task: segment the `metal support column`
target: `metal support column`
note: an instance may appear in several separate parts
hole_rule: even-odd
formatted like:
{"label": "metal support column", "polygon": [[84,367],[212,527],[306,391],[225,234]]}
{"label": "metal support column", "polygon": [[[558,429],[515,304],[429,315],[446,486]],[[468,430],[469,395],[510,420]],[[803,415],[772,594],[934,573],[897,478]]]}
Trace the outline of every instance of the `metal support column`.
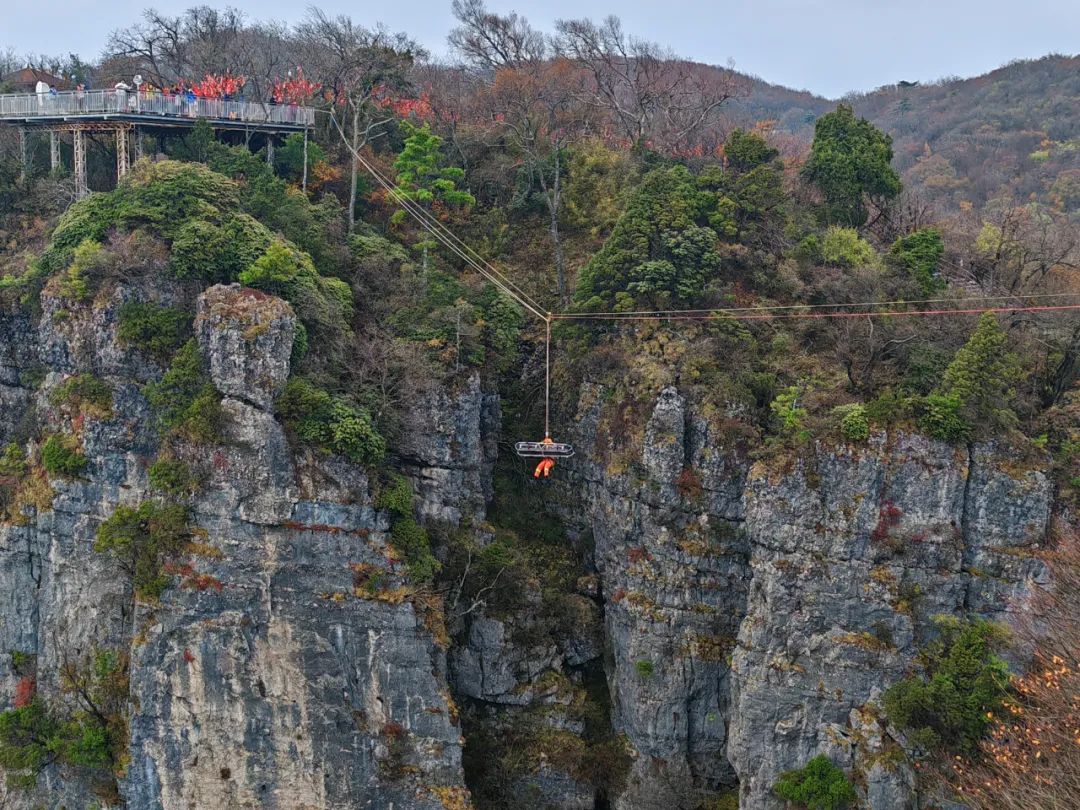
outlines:
{"label": "metal support column", "polygon": [[122,126],[116,129],[117,176],[118,181],[122,179],[127,174],[129,166],[128,155],[128,129]]}
{"label": "metal support column", "polygon": [[303,153],[302,188],[302,192],[306,195],[307,189],[308,161],[308,130],[305,126],[304,132]]}
{"label": "metal support column", "polygon": [[273,165],[274,153],[274,145],[272,136],[267,136],[266,156],[267,164],[271,166]]}
{"label": "metal support column", "polygon": [[76,125],[72,130],[73,138],[73,171],[75,183],[75,191],[76,199],[81,199],[88,195],[87,178],[86,154],[85,131]]}
{"label": "metal support column", "polygon": [[56,172],[60,167],[61,160],[60,157],[60,134],[57,130],[53,129],[49,131],[50,147],[50,168],[52,172]]}
{"label": "metal support column", "polygon": [[135,161],[137,162],[143,159],[145,152],[144,137],[141,128],[135,126],[134,133]]}
{"label": "metal support column", "polygon": [[20,127],[19,132],[19,136],[21,167],[21,181],[25,184],[29,179],[31,168],[31,158],[29,144],[29,131],[24,127]]}

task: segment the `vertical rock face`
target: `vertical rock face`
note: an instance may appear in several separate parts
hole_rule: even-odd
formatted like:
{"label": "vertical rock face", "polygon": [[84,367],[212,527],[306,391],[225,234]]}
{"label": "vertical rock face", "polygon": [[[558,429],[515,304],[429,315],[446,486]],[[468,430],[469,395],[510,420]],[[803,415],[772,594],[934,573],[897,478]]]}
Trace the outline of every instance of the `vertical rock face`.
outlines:
{"label": "vertical rock face", "polygon": [[[78,477],[49,477],[32,464],[0,530],[0,708],[9,708],[31,681],[48,701],[67,701],[59,670],[104,648],[130,654],[130,738],[119,790],[129,806],[141,808],[455,808],[463,800],[462,739],[449,687],[468,702],[469,719],[496,736],[534,723],[552,750],[586,735],[583,693],[606,680],[613,726],[632,754],[631,771],[610,803],[621,810],[696,807],[735,787],[743,810],[781,810],[772,788],[779,774],[823,752],[848,771],[872,810],[916,808],[920,801],[912,769],[900,763],[879,703],[882,692],[907,673],[939,614],[1007,620],[1045,574],[1034,551],[1045,542],[1052,508],[1051,481],[1038,464],[1022,466],[992,442],[959,449],[906,433],[876,434],[860,446],[819,444],[788,458],[753,463],[736,421],[699,412],[673,387],[650,403],[615,403],[599,386],[583,386],[571,461],[561,462],[547,492],[596,569],[572,593],[560,594],[561,618],[542,617],[540,586],[510,615],[478,610],[451,618],[457,643],[447,654],[439,616],[413,596],[387,543],[388,516],[376,509],[365,471],[343,460],[292,449],[271,408],[287,378],[296,320],[285,302],[234,286],[208,289],[195,303],[180,285],[135,279],[81,304],[43,293],[40,319],[13,309],[0,314],[0,444],[15,441],[37,459],[36,442],[52,432],[75,436],[88,462]],[[93,550],[96,530],[119,507],[162,499],[149,485],[147,468],[162,453],[162,438],[141,387],[163,373],[156,360],[117,340],[117,313],[128,300],[196,306],[195,333],[225,414],[221,443],[196,447],[173,437],[169,452],[203,473],[198,493],[185,497],[194,539],[169,569],[171,584],[157,601],[137,600],[115,556]],[[498,433],[498,400],[472,375],[451,389],[434,387],[408,413],[401,449],[420,515],[430,521],[483,527]],[[509,791],[516,806],[597,807],[592,789],[567,759],[539,761]],[[84,807],[98,788],[82,773],[52,765],[29,792],[0,787],[3,807]],[[92,414],[54,404],[52,392],[77,373],[93,375],[112,390],[112,407]]]}
{"label": "vertical rock face", "polygon": [[410,407],[403,420],[405,427],[397,448],[404,461],[404,470],[413,481],[418,513],[427,520],[457,525],[464,519],[481,520],[492,491],[491,475],[496,457],[500,416],[498,395],[483,392],[478,374],[473,373],[456,389],[434,387]]}
{"label": "vertical rock face", "polygon": [[290,357],[295,330],[295,319],[288,304],[280,299],[252,289],[244,289],[234,283],[228,286],[218,285],[207,290],[198,299],[195,324],[201,350],[208,359],[211,375],[216,388],[227,397],[244,401],[264,411],[270,410],[277,395],[281,393],[288,377]]}
{"label": "vertical rock face", "polygon": [[608,671],[616,724],[637,752],[631,777],[616,805],[625,808],[688,806],[725,786],[739,786],[741,808],[779,810],[783,805],[771,791],[779,774],[823,752],[854,775],[869,808],[888,810],[918,806],[914,772],[882,755],[897,745],[887,734],[879,702],[881,692],[911,670],[916,652],[933,633],[932,618],[938,614],[1006,620],[1044,570],[1030,552],[1046,541],[1052,494],[1048,476],[1038,468],[1020,469],[993,443],[959,449],[911,434],[875,435],[862,447],[821,445],[797,458],[752,465],[726,434],[696,417],[674,388],[659,394],[635,455],[620,454],[611,437],[603,390],[586,385],[581,398],[569,502],[581,496],[586,526],[594,532],[611,658]]}
{"label": "vertical rock face", "polygon": [[608,675],[616,730],[625,735],[636,756],[626,788],[616,802],[619,808],[665,808],[696,805],[704,796],[734,781],[734,772],[725,757],[729,717],[729,669],[727,663],[744,610],[749,573],[741,493],[746,470],[736,445],[690,414],[685,402],[675,389],[663,390],[648,420],[640,453],[628,461],[604,462],[613,456],[600,425],[605,392],[595,387],[584,390],[576,436],[577,452],[567,486],[586,500],[588,528],[593,532],[611,654]]}
{"label": "vertical rock face", "polygon": [[[136,602],[113,556],[93,551],[95,530],[120,504],[135,505],[152,498],[146,471],[160,449],[154,421],[137,383],[155,374],[152,362],[115,342],[115,314],[123,300],[180,295],[179,290],[121,288],[61,320],[48,298],[27,343],[41,347],[35,359],[6,346],[0,353],[5,402],[36,402],[49,430],[78,435],[89,463],[80,479],[50,481],[56,494],[0,530],[0,705],[10,707],[18,682],[8,650],[35,656],[38,691],[53,700],[65,700],[56,672],[64,659],[80,658],[100,648],[130,650],[130,758],[119,787],[131,808],[245,808],[443,807],[443,798],[465,795],[460,766],[461,740],[445,683],[445,654],[432,633],[432,621],[400,590],[403,576],[386,545],[387,518],[374,509],[368,481],[360,469],[337,459],[294,456],[270,409],[287,376],[295,320],[287,303],[233,286],[211,288],[198,300],[196,332],[226,415],[224,441],[213,447],[174,446],[175,453],[206,473],[206,481],[189,503],[195,541],[171,567],[172,581],[157,603]],[[48,393],[70,373],[94,373],[114,390],[111,414],[100,418],[47,409]],[[74,773],[52,768],[40,777],[36,791],[3,797],[13,806],[80,807],[91,804],[93,787]],[[381,571],[386,588],[373,594],[353,588],[357,569]],[[50,371],[37,392],[22,381],[36,361]],[[0,442],[19,437],[5,421]],[[0,334],[16,328],[4,319]]]}

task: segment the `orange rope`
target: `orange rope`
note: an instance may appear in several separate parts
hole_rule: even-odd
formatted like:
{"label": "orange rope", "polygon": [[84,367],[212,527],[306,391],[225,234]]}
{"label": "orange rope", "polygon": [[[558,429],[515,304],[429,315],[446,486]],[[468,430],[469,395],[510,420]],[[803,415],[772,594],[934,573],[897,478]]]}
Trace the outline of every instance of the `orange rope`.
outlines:
{"label": "orange rope", "polygon": [[874,307],[917,304],[948,303],[960,304],[977,301],[996,301],[1071,298],[1080,297],[1080,293],[1055,293],[1045,294],[954,297],[947,297],[923,299],[904,299],[842,303],[817,304],[755,305],[744,307],[734,307],[670,310],[643,310],[619,312],[563,312],[562,316],[572,316],[593,317],[604,316],[628,318],[641,315],[649,316],[658,315],[728,312],[746,312],[855,307]]}
{"label": "orange rope", "polygon": [[889,317],[907,317],[958,314],[981,314],[986,312],[1003,313],[1080,310],[1080,304],[1057,305],[931,309],[923,310],[876,310],[853,312],[788,312],[777,314],[771,312],[748,314],[743,310],[731,310],[719,309],[708,311],[660,311],[647,315],[619,315],[615,313],[556,313],[548,316],[555,320],[660,321],[686,321],[733,320],[743,321],[848,318],[858,318],[874,316]]}

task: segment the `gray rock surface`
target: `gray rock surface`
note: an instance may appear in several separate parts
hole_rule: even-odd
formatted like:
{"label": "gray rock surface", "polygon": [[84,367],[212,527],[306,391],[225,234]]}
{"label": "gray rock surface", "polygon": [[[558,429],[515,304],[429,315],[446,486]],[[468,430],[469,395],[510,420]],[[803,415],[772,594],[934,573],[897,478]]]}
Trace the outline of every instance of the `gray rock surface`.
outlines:
{"label": "gray rock surface", "polygon": [[290,356],[296,327],[296,320],[289,303],[256,290],[233,284],[213,286],[199,296],[196,313],[195,328],[201,350],[208,360],[211,377],[216,388],[226,396],[244,401],[264,411],[271,409],[275,398],[281,393],[288,377]]}
{"label": "gray rock surface", "polygon": [[675,388],[664,389],[648,419],[640,450],[629,462],[610,459],[617,454],[600,429],[604,395],[599,387],[584,387],[576,436],[577,455],[564,475],[567,488],[585,499],[586,527],[593,533],[604,601],[607,639],[612,658],[608,671],[615,730],[626,735],[636,755],[628,785],[615,804],[624,810],[692,806],[704,796],[734,781],[735,773],[725,756],[730,718],[729,658],[742,619],[750,576],[741,494],[746,471],[739,448],[691,413]]}
{"label": "gray rock surface", "polygon": [[608,428],[605,390],[586,384],[582,390],[575,437],[578,452],[564,480],[563,515],[594,535],[611,659],[608,672],[616,728],[626,734],[636,753],[631,777],[615,805],[626,810],[690,806],[726,786],[739,785],[741,809],[778,810],[784,805],[770,791],[780,773],[825,752],[850,773],[872,810],[915,808],[920,800],[911,766],[883,753],[898,748],[886,732],[879,703],[882,691],[910,671],[916,652],[934,633],[932,617],[938,614],[1007,620],[1022,607],[1032,582],[1045,581],[1044,569],[1031,552],[1046,541],[1053,496],[1045,470],[1015,465],[1003,449],[989,443],[960,449],[910,434],[875,434],[862,447],[824,445],[787,460],[750,464],[736,433],[698,416],[673,387],[659,393],[639,444],[619,445]]}
{"label": "gray rock surface", "polygon": [[[851,774],[870,810],[905,810],[927,804],[880,710],[882,692],[909,671],[938,614],[1010,620],[1045,573],[1035,553],[1047,540],[1054,498],[1045,463],[1020,464],[994,442],[959,449],[908,433],[876,434],[859,446],[824,443],[757,463],[731,415],[700,412],[675,386],[621,414],[602,387],[584,384],[572,436],[578,455],[560,465],[546,492],[587,562],[579,592],[559,595],[571,623],[543,618],[538,585],[510,615],[479,610],[450,619],[454,643],[446,651],[431,606],[413,598],[387,544],[389,517],[375,508],[366,471],[343,460],[291,447],[271,408],[287,379],[296,319],[287,303],[234,286],[212,288],[198,297],[196,333],[227,416],[221,445],[197,447],[172,439],[168,450],[203,475],[202,487],[187,500],[195,533],[159,602],[138,602],[113,557],[93,550],[95,530],[117,507],[155,498],[146,471],[164,448],[140,386],[163,373],[158,361],[117,340],[117,313],[127,300],[183,304],[193,293],[179,285],[133,278],[78,304],[44,291],[40,317],[13,308],[0,313],[0,444],[16,440],[32,459],[28,482],[0,530],[0,651],[30,654],[37,690],[50,701],[65,701],[58,669],[103,647],[130,652],[130,762],[119,784],[128,806],[142,808],[437,808],[466,796],[455,694],[471,727],[504,734],[527,723],[559,741],[586,733],[581,708],[587,680],[604,669],[613,726],[633,752],[630,774],[612,804],[620,810],[691,808],[737,785],[743,810],[781,810],[771,788],[780,773],[824,752]],[[412,408],[396,450],[414,485],[418,516],[482,534],[498,439],[499,400],[472,374],[450,385],[432,384]],[[565,763],[541,758],[510,789],[517,806],[586,810],[597,799]],[[49,767],[29,793],[0,788],[4,807],[87,807],[95,792],[86,775]],[[75,435],[89,462],[80,478],[47,478],[35,464],[36,438],[55,431]],[[93,416],[50,404],[50,391],[80,372],[93,374],[113,389],[112,412]],[[8,708],[28,673],[0,654],[0,708]],[[363,571],[379,573],[378,588],[356,587]]]}
{"label": "gray rock surface", "polygon": [[[62,304],[45,296],[39,324],[13,312],[0,317],[0,366],[3,402],[32,419],[35,404],[47,432],[64,431],[78,436],[89,462],[83,476],[51,480],[51,503],[26,508],[0,528],[0,706],[9,708],[19,681],[8,650],[36,656],[37,690],[51,701],[64,701],[57,672],[62,662],[104,648],[130,651],[130,759],[118,786],[129,808],[442,808],[444,796],[464,796],[460,737],[445,680],[445,653],[429,630],[430,618],[402,592],[403,573],[387,552],[387,517],[376,510],[363,472],[337,459],[294,454],[270,409],[288,374],[295,318],[284,302],[231,287],[213,287],[199,299],[197,332],[215,383],[224,392],[225,436],[221,446],[195,447],[174,441],[172,452],[203,474],[204,484],[189,503],[195,542],[173,566],[172,583],[157,602],[137,602],[112,556],[92,550],[96,527],[121,504],[134,505],[153,497],[145,472],[161,447],[140,383],[161,373],[154,363],[116,342],[116,314],[122,301],[180,295],[167,287],[150,292],[136,284],[104,292],[86,305]],[[30,792],[0,790],[0,806],[87,807],[96,801],[93,784],[81,774],[50,767]],[[113,412],[102,419],[49,407],[48,392],[73,373],[93,373],[113,388]],[[357,565],[384,571],[384,589],[371,593],[353,589]],[[0,444],[19,437],[15,419],[0,420]],[[12,333],[30,325],[24,344],[37,353],[10,346]],[[40,390],[25,379],[39,366],[46,370]]]}
{"label": "gray rock surface", "polygon": [[492,491],[491,477],[496,455],[500,417],[498,396],[483,392],[479,374],[472,373],[454,389],[436,385],[410,407],[404,418],[405,428],[395,450],[403,457],[403,469],[413,482],[418,514],[426,520],[457,525],[464,519],[475,522],[482,520]]}

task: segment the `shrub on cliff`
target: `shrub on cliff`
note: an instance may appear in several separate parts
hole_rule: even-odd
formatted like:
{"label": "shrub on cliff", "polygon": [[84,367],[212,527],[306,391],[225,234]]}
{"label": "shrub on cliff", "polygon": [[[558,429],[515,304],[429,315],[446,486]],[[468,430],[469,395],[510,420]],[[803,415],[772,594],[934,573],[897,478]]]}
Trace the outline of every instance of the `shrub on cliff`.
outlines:
{"label": "shrub on cliff", "polygon": [[879,257],[873,246],[859,236],[858,231],[853,228],[846,228],[831,226],[825,232],[820,241],[820,260],[828,265],[844,268],[873,267],[879,263]]}
{"label": "shrub on cliff", "polygon": [[171,458],[162,458],[153,463],[148,470],[148,477],[151,487],[162,492],[174,495],[180,495],[190,492],[196,488],[198,481],[188,464],[182,460]]}
{"label": "shrub on cliff", "polygon": [[191,338],[177,353],[168,369],[160,381],[146,385],[143,390],[145,396],[157,413],[161,427],[194,442],[210,443],[219,440],[223,417],[220,406],[220,395],[211,382],[196,341]]}
{"label": "shrub on cliff", "polygon": [[209,219],[219,216],[221,211],[235,210],[239,205],[238,189],[235,183],[204,166],[163,161],[158,163],[140,162],[114,191],[90,196],[72,205],[60,219],[53,233],[50,245],[41,258],[42,265],[49,274],[65,269],[70,263],[77,247],[87,240],[101,242],[112,229],[132,230],[141,227],[148,227],[168,239],[174,238],[179,228],[192,219]]}
{"label": "shrub on cliff", "polygon": [[0,478],[8,477],[15,478],[24,476],[28,469],[26,454],[22,447],[13,441],[5,445],[0,457]]}
{"label": "shrub on cliff", "polygon": [[719,272],[721,259],[717,251],[718,235],[709,225],[710,208],[715,208],[715,196],[700,190],[695,179],[684,166],[656,170],[646,175],[606,243],[581,272],[574,301],[581,307],[591,310],[632,310],[645,301],[655,305],[684,305],[700,295],[711,278]]}
{"label": "shrub on cliff", "polygon": [[924,668],[924,674],[909,677],[896,684],[885,693],[884,704],[890,721],[906,731],[912,741],[928,750],[943,748],[954,752],[975,753],[993,717],[1004,709],[1008,694],[1009,674],[1007,664],[996,654],[1006,639],[1006,633],[1001,627],[982,620],[962,623],[949,617],[938,620],[939,636],[920,652],[919,659]]}
{"label": "shrub on cliff", "polygon": [[976,430],[988,433],[1016,426],[1017,418],[1010,406],[1014,395],[1014,385],[1019,380],[1021,371],[1018,359],[1007,347],[1008,338],[994,314],[988,312],[983,314],[969,340],[957,353],[946,369],[939,389],[927,399],[927,411],[922,424],[932,436],[951,441],[963,439]]}
{"label": "shrub on cliff", "polygon": [[924,294],[931,295],[943,290],[947,284],[938,276],[939,266],[944,254],[944,244],[940,230],[925,228],[897,239],[890,248],[888,256],[890,264],[903,270],[918,282]]}
{"label": "shrub on cliff", "polygon": [[299,438],[312,443],[327,451],[338,453],[355,462],[374,465],[384,457],[387,443],[375,428],[367,411],[359,409],[302,378],[291,378],[276,404],[277,412]]}
{"label": "shrub on cliff", "polygon": [[523,321],[521,310],[491,285],[475,290],[452,274],[432,270],[426,275],[423,293],[411,306],[405,306],[388,313],[389,321],[397,332],[410,340],[421,344],[442,363],[456,368],[486,365],[495,370],[504,370],[512,366],[519,353],[520,332]]}
{"label": "shrub on cliff", "polygon": [[[57,282],[61,294],[81,300],[89,295],[95,265],[104,259],[101,244],[109,233],[144,230],[166,241],[170,247],[167,273],[175,278],[217,282],[241,281],[280,293],[293,304],[299,317],[318,335],[324,353],[339,349],[348,330],[354,303],[349,285],[337,278],[321,276],[307,248],[331,255],[325,236],[335,214],[311,204],[301,195],[291,193],[261,162],[222,146],[225,151],[218,164],[231,175],[244,179],[241,184],[201,164],[166,161],[140,163],[113,191],[95,194],[72,205],[56,226],[49,246],[35,267],[34,278],[65,273]],[[287,280],[280,278],[284,262],[296,267]],[[342,263],[335,258],[324,260],[336,267]]]}
{"label": "shrub on cliff", "polygon": [[841,769],[834,764],[829,758],[822,754],[813,758],[802,768],[785,772],[780,777],[773,789],[778,796],[806,810],[840,810],[854,805],[857,800],[857,795],[854,788]]}
{"label": "shrub on cliff", "polygon": [[201,219],[193,219],[178,227],[172,242],[169,270],[174,277],[182,279],[193,278],[214,282],[227,282],[236,279],[242,271],[260,256],[273,239],[273,235],[268,228],[247,214],[233,212],[225,215],[217,222]]}
{"label": "shrub on cliff", "polygon": [[430,583],[441,566],[432,554],[428,532],[415,520],[413,512],[413,490],[409,478],[395,474],[379,493],[376,499],[376,506],[389,512],[391,516],[391,527],[390,544],[405,562],[411,581],[418,583]]}
{"label": "shrub on cliff", "polygon": [[189,537],[186,508],[178,504],[161,504],[154,501],[145,501],[137,507],[119,506],[110,517],[99,526],[95,537],[94,551],[113,554],[124,572],[130,577],[136,594],[143,599],[156,599],[170,582],[164,567],[165,562],[180,553]]}
{"label": "shrub on cliff", "polygon": [[46,439],[42,446],[41,453],[41,459],[44,469],[50,474],[68,477],[75,477],[87,466],[88,461],[82,450],[81,445],[77,438],[61,434],[53,434]]}
{"label": "shrub on cliff", "polygon": [[84,373],[70,377],[60,384],[50,393],[49,400],[52,405],[99,419],[109,418],[112,414],[113,397],[111,388],[106,383],[90,374]]}
{"label": "shrub on cliff", "polygon": [[929,435],[940,440],[955,443],[966,441],[972,432],[972,426],[961,414],[962,402],[958,396],[950,394],[932,393],[923,400],[923,414],[919,423]]}
{"label": "shrub on cliff", "polygon": [[804,392],[799,386],[790,386],[781,391],[770,404],[770,409],[779,434],[800,442],[808,440],[810,436],[809,431],[805,429],[804,422],[808,415],[808,411],[801,403]]}
{"label": "shrub on cliff", "polygon": [[57,278],[56,289],[61,298],[75,301],[83,301],[89,298],[93,283],[107,263],[102,244],[92,239],[85,239],[72,252],[72,261],[65,271]]}
{"label": "shrub on cliff", "polygon": [[121,307],[118,314],[118,326],[117,337],[122,344],[134,346],[159,360],[165,360],[186,341],[190,327],[190,317],[180,310],[150,302],[128,302]]}
{"label": "shrub on cliff", "polygon": [[848,441],[857,442],[865,441],[869,437],[870,425],[865,406],[859,402],[833,408],[833,414],[837,418],[841,435]]}
{"label": "shrub on cliff", "polygon": [[95,781],[95,792],[111,802],[118,798],[115,777],[123,767],[128,740],[128,731],[126,714],[128,697],[128,664],[126,656],[104,650],[98,650],[83,658],[64,657],[60,666],[60,691],[71,700],[48,700],[35,692],[33,680],[28,681],[30,688],[24,699],[17,702],[14,708],[0,713],[0,768],[6,772],[8,784],[13,787],[28,788],[33,786],[39,773],[53,763],[85,769]]}

